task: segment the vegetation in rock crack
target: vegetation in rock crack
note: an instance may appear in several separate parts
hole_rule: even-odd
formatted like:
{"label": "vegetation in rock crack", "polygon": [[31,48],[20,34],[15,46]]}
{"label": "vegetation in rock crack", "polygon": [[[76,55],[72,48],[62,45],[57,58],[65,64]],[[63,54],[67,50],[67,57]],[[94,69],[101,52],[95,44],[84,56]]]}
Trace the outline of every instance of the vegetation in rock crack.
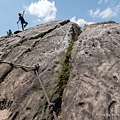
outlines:
{"label": "vegetation in rock crack", "polygon": [[18,42],[19,43],[15,43],[10,46],[10,49],[15,48],[13,47],[19,46],[22,44]]}
{"label": "vegetation in rock crack", "polygon": [[[62,101],[62,95],[66,85],[69,78],[70,71],[69,60],[71,56],[71,52],[73,48],[74,42],[71,42],[69,47],[68,48],[66,53],[65,54],[65,60],[60,74],[59,75],[59,79],[58,88],[57,92],[59,93],[59,101],[63,102]],[[57,113],[58,115],[61,114],[61,105],[60,103],[60,108],[57,108]]]}
{"label": "vegetation in rock crack", "polygon": [[45,32],[41,33],[35,36],[36,37],[32,37],[29,39],[36,39],[41,38],[46,34],[44,33]]}
{"label": "vegetation in rock crack", "polygon": [[64,64],[62,68],[60,75],[59,73],[59,78],[60,80],[58,84],[59,90],[59,91],[63,92],[64,89],[66,84],[67,84],[67,83],[69,76],[70,69],[69,64],[69,60],[71,56],[71,50],[72,52],[74,42],[71,42],[70,46],[68,48],[66,53],[65,54],[65,59]]}
{"label": "vegetation in rock crack", "polygon": [[61,92],[62,91],[63,91],[65,86],[67,83],[67,81],[69,77],[69,63],[65,63],[63,66],[62,71],[59,76],[60,81],[58,85]]}

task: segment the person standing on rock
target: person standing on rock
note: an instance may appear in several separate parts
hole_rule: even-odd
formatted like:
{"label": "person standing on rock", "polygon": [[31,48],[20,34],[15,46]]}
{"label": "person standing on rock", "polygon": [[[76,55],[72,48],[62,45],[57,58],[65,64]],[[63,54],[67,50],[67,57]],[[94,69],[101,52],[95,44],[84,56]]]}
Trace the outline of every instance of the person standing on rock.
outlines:
{"label": "person standing on rock", "polygon": [[24,12],[23,10],[23,14],[19,13],[18,12],[19,18],[17,23],[18,25],[19,21],[21,21],[22,29],[23,31],[24,29],[28,23],[28,22],[25,21],[23,17],[24,15],[25,10]]}
{"label": "person standing on rock", "polygon": [[8,37],[10,37],[12,34],[12,32],[10,28],[9,31],[6,31]]}

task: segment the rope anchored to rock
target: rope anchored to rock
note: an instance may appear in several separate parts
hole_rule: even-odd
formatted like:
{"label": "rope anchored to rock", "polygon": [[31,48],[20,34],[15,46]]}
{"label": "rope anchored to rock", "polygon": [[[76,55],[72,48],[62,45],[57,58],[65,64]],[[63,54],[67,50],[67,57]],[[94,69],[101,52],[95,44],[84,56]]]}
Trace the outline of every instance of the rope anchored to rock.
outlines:
{"label": "rope anchored to rock", "polygon": [[24,66],[22,65],[12,63],[4,61],[0,61],[0,63],[8,64],[15,68],[20,68],[27,72],[32,71],[34,71],[35,70],[37,65],[35,65],[35,67]]}
{"label": "rope anchored to rock", "polygon": [[48,103],[48,107],[52,114],[54,118],[54,120],[58,120],[57,116],[54,110],[54,103],[51,103],[48,96],[44,86],[43,85],[42,81],[39,76],[38,73],[38,71],[36,69],[35,72],[37,76],[38,79],[43,91],[45,96]]}
{"label": "rope anchored to rock", "polygon": [[[51,113],[54,118],[54,120],[58,120],[56,113],[54,110],[55,104],[51,102],[50,101],[50,100],[44,86],[41,79],[40,78],[38,72],[40,66],[38,65],[40,64],[37,64],[33,67],[25,66],[17,64],[15,64],[3,61],[0,61],[0,63],[8,64],[12,66],[12,67],[19,68],[23,69],[25,72],[34,71],[36,76],[38,77],[36,78],[40,81],[39,82],[44,94],[48,104],[49,113]],[[46,115],[47,117],[49,116],[47,115]]]}

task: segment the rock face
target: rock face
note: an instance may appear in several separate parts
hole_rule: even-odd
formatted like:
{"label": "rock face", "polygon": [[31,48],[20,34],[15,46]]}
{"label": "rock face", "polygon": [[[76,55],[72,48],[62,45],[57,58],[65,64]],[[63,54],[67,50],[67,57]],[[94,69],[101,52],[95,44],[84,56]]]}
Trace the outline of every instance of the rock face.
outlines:
{"label": "rock face", "polygon": [[0,40],[0,120],[57,120],[56,115],[59,119],[66,120],[120,120],[120,94],[119,96],[120,88],[120,25],[112,21],[106,22],[98,23],[91,25],[86,26],[84,31],[82,32],[80,28],[77,24],[73,23],[68,20],[61,20],[35,26],[26,30],[22,32],[18,31],[13,35],[9,37],[1,37]]}
{"label": "rock face", "polygon": [[86,27],[85,31],[82,32],[78,39],[75,43],[73,47],[71,58],[71,62],[70,60],[71,66],[70,75],[66,88],[64,89],[62,105],[62,116],[63,120],[119,120],[120,118],[120,25],[116,23],[111,21],[112,22],[105,22],[91,25]]}
{"label": "rock face", "polygon": [[0,68],[0,120],[49,120],[54,118],[48,109],[48,102],[43,91],[39,82],[38,78],[33,69],[35,65],[39,64],[38,75],[41,80],[50,102],[54,103],[54,110],[57,115],[59,114],[61,107],[61,97],[60,93],[62,93],[60,81],[59,77],[66,59],[66,54],[67,50],[71,44],[76,40],[81,32],[80,28],[77,24],[73,23],[68,20],[61,21],[57,21],[39,25],[28,29],[22,32],[17,32],[9,38],[5,37],[0,38],[0,57],[1,61]]}

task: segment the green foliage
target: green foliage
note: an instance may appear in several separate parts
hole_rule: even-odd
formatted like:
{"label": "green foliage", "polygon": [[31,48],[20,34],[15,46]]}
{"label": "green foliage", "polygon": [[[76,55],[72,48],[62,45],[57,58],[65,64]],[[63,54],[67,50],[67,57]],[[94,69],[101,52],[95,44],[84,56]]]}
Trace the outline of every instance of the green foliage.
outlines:
{"label": "green foliage", "polygon": [[43,33],[41,33],[35,36],[36,37],[32,37],[29,39],[37,39],[41,37],[41,38],[45,35],[44,31]]}
{"label": "green foliage", "polygon": [[15,43],[10,46],[10,49],[15,48],[13,47],[19,46],[22,44],[18,42],[19,43]]}
{"label": "green foliage", "polygon": [[74,43],[73,40],[70,44],[70,46],[69,46],[65,55],[67,60],[68,59],[71,57],[71,52],[73,48]]}
{"label": "green foliage", "polygon": [[59,78],[60,80],[58,84],[60,92],[62,92],[63,91],[65,86],[67,83],[67,81],[69,77],[69,64],[65,63],[67,64],[64,64],[61,72],[59,75]]}
{"label": "green foliage", "polygon": [[60,92],[61,96],[66,85],[69,78],[70,70],[69,64],[69,60],[71,56],[71,52],[73,48],[74,42],[71,42],[69,47],[68,48],[66,53],[65,54],[65,59],[64,64],[62,68],[60,75],[59,73],[59,78],[60,80],[58,84],[58,88],[59,86],[58,91]]}
{"label": "green foliage", "polygon": [[59,98],[58,99],[60,104],[58,108],[57,106],[57,111],[56,109],[57,115],[60,115],[62,111],[61,108],[62,98],[63,92],[66,86],[67,82],[69,78],[70,72],[69,60],[71,56],[71,52],[73,48],[74,42],[71,42],[67,50],[67,53],[66,51],[64,58],[65,56],[65,60],[60,74],[59,75],[59,79],[58,88],[57,92],[59,93]]}

